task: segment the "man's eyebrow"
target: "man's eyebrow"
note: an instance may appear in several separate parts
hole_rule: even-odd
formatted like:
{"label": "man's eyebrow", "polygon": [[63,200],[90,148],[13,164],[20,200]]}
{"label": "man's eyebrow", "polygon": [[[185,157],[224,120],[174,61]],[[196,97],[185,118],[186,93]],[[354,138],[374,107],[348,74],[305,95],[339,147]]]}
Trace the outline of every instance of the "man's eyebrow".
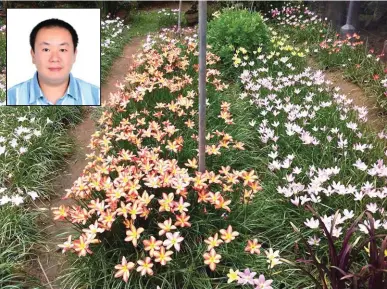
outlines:
{"label": "man's eyebrow", "polygon": [[[59,46],[65,46],[63,45],[70,46],[70,44],[66,42],[62,42],[64,43],[59,44]],[[42,42],[38,45],[50,45],[50,43],[46,42]]]}

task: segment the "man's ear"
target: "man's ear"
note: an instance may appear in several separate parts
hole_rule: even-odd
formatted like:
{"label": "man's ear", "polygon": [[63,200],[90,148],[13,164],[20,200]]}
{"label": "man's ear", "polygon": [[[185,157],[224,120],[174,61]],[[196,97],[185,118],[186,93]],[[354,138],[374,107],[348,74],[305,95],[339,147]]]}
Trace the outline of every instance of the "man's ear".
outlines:
{"label": "man's ear", "polygon": [[78,50],[76,48],[74,54],[74,59],[73,63],[75,63],[77,55]]}
{"label": "man's ear", "polygon": [[32,62],[34,65],[35,63],[35,54],[33,50],[31,48],[30,54],[31,52]]}

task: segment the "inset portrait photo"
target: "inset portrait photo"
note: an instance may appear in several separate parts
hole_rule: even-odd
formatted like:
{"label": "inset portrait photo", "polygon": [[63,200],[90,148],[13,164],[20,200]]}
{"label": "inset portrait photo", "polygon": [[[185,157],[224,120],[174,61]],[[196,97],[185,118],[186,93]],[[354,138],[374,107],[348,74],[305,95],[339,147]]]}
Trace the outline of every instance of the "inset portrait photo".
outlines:
{"label": "inset portrait photo", "polygon": [[100,106],[100,56],[100,9],[7,9],[7,98],[6,105],[77,105]]}

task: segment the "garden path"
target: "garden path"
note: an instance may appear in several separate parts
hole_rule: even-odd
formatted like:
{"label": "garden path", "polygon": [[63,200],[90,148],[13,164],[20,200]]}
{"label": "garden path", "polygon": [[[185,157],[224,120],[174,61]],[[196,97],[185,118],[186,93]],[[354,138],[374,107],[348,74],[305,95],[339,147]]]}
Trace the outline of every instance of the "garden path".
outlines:
{"label": "garden path", "polygon": [[[45,237],[46,243],[36,248],[36,257],[31,260],[31,266],[28,270],[29,274],[37,278],[44,284],[45,288],[59,288],[55,281],[65,266],[65,259],[57,245],[64,242],[71,231],[73,231],[72,225],[66,222],[55,222],[50,209],[63,205],[71,205],[72,200],[62,200],[60,196],[64,195],[65,189],[71,188],[74,182],[81,174],[88,161],[85,159],[85,155],[91,151],[88,147],[92,135],[96,130],[95,124],[91,117],[91,109],[88,109],[82,123],[69,130],[69,134],[75,142],[76,151],[73,155],[67,162],[66,168],[60,176],[53,181],[55,190],[59,194],[52,199],[50,203],[42,205],[41,209],[47,211],[46,217],[41,220],[44,233],[48,235]],[[134,37],[124,49],[123,55],[116,60],[112,67],[106,82],[101,88],[101,103],[107,102],[110,94],[117,91],[116,82],[123,82],[129,68],[133,63],[132,55],[136,53],[140,48],[146,37]]]}
{"label": "garden path", "polygon": [[[387,127],[387,116],[386,111],[378,106],[376,98],[372,98],[367,95],[359,86],[343,78],[343,73],[339,71],[324,71],[325,78],[332,82],[332,86],[336,87],[336,86],[340,87],[339,93],[345,94],[348,98],[352,99],[354,104],[358,106],[365,106],[368,110],[368,119],[367,123],[370,129],[371,129],[378,133]],[[308,61],[308,65],[314,69],[318,70],[318,65],[313,59],[309,58]]]}

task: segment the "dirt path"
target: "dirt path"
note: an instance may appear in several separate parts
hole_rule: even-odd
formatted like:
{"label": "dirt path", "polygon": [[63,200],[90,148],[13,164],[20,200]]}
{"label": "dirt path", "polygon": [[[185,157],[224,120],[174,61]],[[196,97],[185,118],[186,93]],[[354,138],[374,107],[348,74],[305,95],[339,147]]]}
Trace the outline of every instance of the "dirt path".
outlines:
{"label": "dirt path", "polygon": [[[46,288],[60,288],[55,280],[59,275],[65,262],[65,258],[58,249],[57,245],[65,241],[67,236],[72,233],[75,233],[72,225],[66,222],[55,222],[50,209],[64,204],[71,205],[73,200],[62,200],[65,190],[71,188],[74,182],[81,174],[88,161],[85,159],[85,155],[91,151],[88,147],[92,135],[96,129],[94,122],[91,118],[89,109],[82,123],[78,125],[69,131],[71,137],[75,140],[76,146],[76,152],[68,161],[66,168],[54,182],[55,191],[58,191],[58,197],[54,197],[49,204],[44,204],[41,208],[47,211],[46,217],[41,220],[47,240],[46,244],[36,247],[37,255],[32,261],[31,268],[27,270],[30,275],[37,277]],[[133,62],[132,56],[140,49],[145,37],[135,37],[125,47],[123,51],[123,55],[116,60],[112,67],[106,82],[101,88],[101,103],[108,101],[110,93],[117,91],[116,82],[124,82],[124,78]]]}

